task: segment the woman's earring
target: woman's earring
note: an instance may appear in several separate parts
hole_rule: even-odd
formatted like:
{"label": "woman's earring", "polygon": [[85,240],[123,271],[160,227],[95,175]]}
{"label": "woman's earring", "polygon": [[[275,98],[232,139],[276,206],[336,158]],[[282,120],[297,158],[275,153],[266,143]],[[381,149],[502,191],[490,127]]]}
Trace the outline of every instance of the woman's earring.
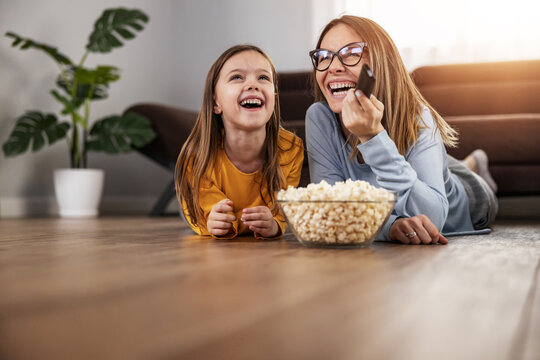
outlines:
{"label": "woman's earring", "polygon": [[213,110],[215,114],[221,114],[222,111],[220,106],[216,104],[216,105],[213,106]]}

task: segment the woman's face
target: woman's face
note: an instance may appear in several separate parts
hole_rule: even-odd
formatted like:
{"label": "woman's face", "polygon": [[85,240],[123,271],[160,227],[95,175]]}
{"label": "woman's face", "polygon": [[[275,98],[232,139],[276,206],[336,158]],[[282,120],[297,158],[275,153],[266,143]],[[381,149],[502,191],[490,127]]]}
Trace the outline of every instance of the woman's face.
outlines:
{"label": "woman's face", "polygon": [[233,128],[245,131],[252,131],[264,128],[274,111],[275,99],[274,85],[271,66],[267,59],[258,52],[249,50],[236,54],[226,61],[221,70],[215,87],[214,100],[214,113],[221,115],[226,131]]}
{"label": "woman's face", "polygon": [[[341,113],[342,109],[342,103],[349,89],[355,87],[363,64],[365,63],[369,64],[366,52],[366,48],[364,48],[364,53],[359,63],[353,66],[344,66],[336,55],[329,67],[326,71],[316,71],[316,79],[321,91],[333,112],[337,113]],[[320,48],[336,52],[348,44],[356,42],[363,42],[363,39],[352,29],[348,26],[343,24],[338,24],[328,31],[322,40]]]}

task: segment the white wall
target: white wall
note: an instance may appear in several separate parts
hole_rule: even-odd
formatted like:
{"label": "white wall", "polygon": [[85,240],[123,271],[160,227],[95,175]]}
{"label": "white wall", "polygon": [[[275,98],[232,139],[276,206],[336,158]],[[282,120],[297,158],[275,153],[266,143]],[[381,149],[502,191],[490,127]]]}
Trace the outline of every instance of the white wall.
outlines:
{"label": "white wall", "polygon": [[[18,0],[0,2],[0,144],[7,139],[17,117],[31,109],[57,113],[60,107],[48,93],[54,86],[57,68],[47,56],[34,50],[22,51],[10,47],[12,39],[2,36],[9,30],[56,47],[75,61],[79,60],[94,22],[105,8],[120,6],[141,9],[150,16],[150,22],[137,38],[126,43],[124,47],[103,55],[90,54],[86,65],[109,64],[117,66],[122,70],[122,80],[111,85],[108,100],[94,102],[90,115],[94,119],[120,112],[133,103],[145,101],[159,102],[199,111],[203,84],[210,65],[223,50],[236,43],[253,43],[265,49],[273,59],[278,71],[309,69],[310,65],[307,53],[313,46],[311,16],[312,0],[287,1],[203,0],[196,1],[184,0],[140,0],[76,2],[68,0]],[[31,153],[8,159],[0,152],[0,217],[55,214],[56,210],[51,172],[56,168],[69,167],[69,162],[66,142],[60,142],[37,153]],[[146,213],[170,179],[170,173],[137,153],[112,156],[90,153],[88,166],[106,169],[106,177],[101,213]]]}
{"label": "white wall", "polygon": [[209,0],[177,2],[176,12],[179,17],[176,32],[176,42],[178,46],[176,61],[176,88],[179,95],[177,101],[180,106],[191,107],[197,103],[196,110],[200,108],[203,84],[208,70],[217,57],[226,49],[233,45],[241,43],[250,43],[261,47],[270,55],[278,71],[290,71],[302,69],[309,69],[311,65],[308,54],[315,42],[310,33],[311,15],[311,0],[284,0],[262,1],[232,0],[223,1]]}

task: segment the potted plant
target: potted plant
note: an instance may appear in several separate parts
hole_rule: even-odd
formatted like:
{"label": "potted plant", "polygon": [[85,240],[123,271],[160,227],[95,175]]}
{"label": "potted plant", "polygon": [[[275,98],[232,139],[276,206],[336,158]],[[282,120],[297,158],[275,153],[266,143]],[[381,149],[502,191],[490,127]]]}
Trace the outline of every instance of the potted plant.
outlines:
{"label": "potted plant", "polygon": [[155,134],[146,118],[134,113],[107,116],[90,124],[90,106],[92,101],[106,99],[110,83],[118,81],[120,77],[118,67],[99,65],[94,68],[83,67],[89,53],[107,53],[123,45],[123,40],[133,39],[138,31],[142,31],[149,18],[146,14],[136,9],[114,8],[105,10],[95,23],[82,57],[77,64],[54,47],[21,36],[13,32],[7,32],[6,36],[13,39],[12,47],[17,47],[22,50],[31,49],[42,51],[53,59],[59,68],[59,73],[56,83],[56,88],[49,92],[61,104],[60,117],[69,117],[69,121],[62,121],[53,113],[46,113],[39,111],[28,111],[19,117],[9,137],[3,145],[4,156],[11,157],[24,153],[30,148],[34,152],[43,148],[46,143],[50,145],[62,139],[66,139],[69,152],[71,165],[70,169],[59,169],[54,172],[55,191],[61,216],[70,217],[89,217],[96,216],[103,185],[104,174],[102,169],[87,169],[87,151],[100,151],[110,154],[129,152],[134,147],[141,147],[153,140]]}

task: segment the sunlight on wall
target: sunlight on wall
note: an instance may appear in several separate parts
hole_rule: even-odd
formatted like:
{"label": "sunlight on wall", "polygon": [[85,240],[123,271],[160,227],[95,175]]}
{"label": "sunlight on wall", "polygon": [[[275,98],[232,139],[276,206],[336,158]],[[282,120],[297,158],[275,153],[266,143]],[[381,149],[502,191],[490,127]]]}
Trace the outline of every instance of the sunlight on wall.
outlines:
{"label": "sunlight on wall", "polygon": [[540,58],[540,23],[537,18],[540,11],[540,2],[529,0],[502,1],[498,0],[464,0],[444,1],[422,0],[338,0],[332,1],[314,0],[314,8],[323,3],[327,4],[326,16],[315,17],[313,29],[317,29],[316,38],[322,28],[331,18],[345,14],[351,14],[371,18],[382,26],[394,40],[400,51],[407,68],[411,70],[422,65],[448,63],[497,61]]}

